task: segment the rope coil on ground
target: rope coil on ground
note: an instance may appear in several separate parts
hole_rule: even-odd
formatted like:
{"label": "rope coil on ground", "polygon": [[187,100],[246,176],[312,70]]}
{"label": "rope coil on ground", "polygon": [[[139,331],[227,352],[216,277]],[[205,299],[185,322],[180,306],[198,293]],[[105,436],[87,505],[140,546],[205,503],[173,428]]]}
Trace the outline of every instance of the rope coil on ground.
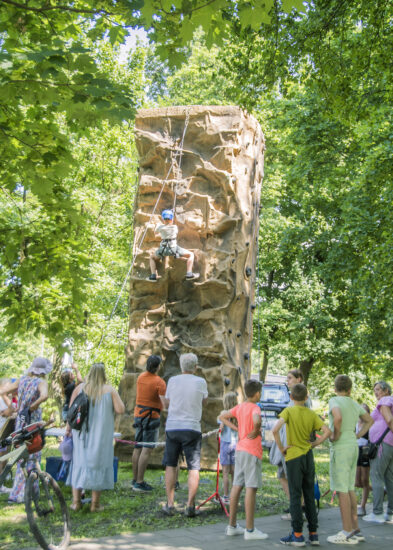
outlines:
{"label": "rope coil on ground", "polygon": [[[139,445],[149,447],[164,447],[166,443],[165,441],[153,442],[144,442],[125,440],[116,438],[115,441],[116,443],[120,443],[134,446]],[[203,434],[202,435],[202,439],[205,439],[219,432],[219,429],[215,429],[210,431]]]}

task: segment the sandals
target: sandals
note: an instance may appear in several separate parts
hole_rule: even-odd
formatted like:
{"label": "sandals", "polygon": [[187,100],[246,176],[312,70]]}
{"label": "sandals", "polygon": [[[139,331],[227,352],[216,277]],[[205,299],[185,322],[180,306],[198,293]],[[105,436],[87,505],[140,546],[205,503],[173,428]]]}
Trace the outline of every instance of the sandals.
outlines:
{"label": "sandals", "polygon": [[72,503],[70,506],[70,509],[76,512],[80,511],[82,507],[82,503],[80,502],[76,503]]}

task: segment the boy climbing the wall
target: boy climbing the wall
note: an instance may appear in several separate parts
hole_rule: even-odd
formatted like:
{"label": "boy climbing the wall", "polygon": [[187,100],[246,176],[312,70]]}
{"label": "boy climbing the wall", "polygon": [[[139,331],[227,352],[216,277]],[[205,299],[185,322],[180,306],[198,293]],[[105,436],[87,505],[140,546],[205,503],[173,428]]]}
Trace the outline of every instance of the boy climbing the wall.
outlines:
{"label": "boy climbing the wall", "polygon": [[[262,475],[261,471],[262,461],[261,420],[260,410],[257,404],[261,396],[261,382],[251,379],[244,384],[244,390],[247,400],[231,409],[220,414],[219,419],[223,424],[234,430],[238,429],[238,441],[235,453],[235,469],[233,483],[230,498],[230,511],[229,524],[226,530],[226,536],[244,535],[244,540],[260,540],[268,538],[268,535],[254,527],[255,504],[257,489],[262,486]],[[245,501],[246,523],[246,530],[237,523],[237,510],[239,499],[244,486],[246,490]],[[237,427],[230,419],[234,417],[237,421]]]}
{"label": "boy climbing the wall", "polygon": [[167,256],[173,256],[187,261],[186,274],[186,279],[192,279],[196,278],[196,274],[193,273],[194,253],[177,245],[178,226],[174,224],[174,215],[172,210],[167,209],[162,211],[161,215],[163,222],[156,225],[155,229],[155,233],[159,233],[162,239],[159,247],[150,257],[150,266],[151,274],[148,279],[151,281],[157,281],[157,267],[156,262],[161,260]]}
{"label": "boy climbing the wall", "polygon": [[[306,518],[308,522],[309,536],[309,543],[315,546],[320,545],[317,532],[318,520],[314,497],[314,488],[315,468],[312,448],[324,442],[332,433],[315,412],[304,406],[308,396],[305,384],[297,383],[291,389],[290,399],[294,402],[294,407],[288,407],[281,412],[277,421],[272,430],[277,446],[285,457],[290,497],[290,512],[292,520],[292,533],[280,539],[281,544],[297,546],[305,546],[305,540],[302,533],[303,527],[303,519],[301,501],[302,493],[304,498]],[[286,423],[287,446],[283,447],[279,434],[280,428]],[[314,431],[322,430],[324,435],[310,444],[310,435]]]}

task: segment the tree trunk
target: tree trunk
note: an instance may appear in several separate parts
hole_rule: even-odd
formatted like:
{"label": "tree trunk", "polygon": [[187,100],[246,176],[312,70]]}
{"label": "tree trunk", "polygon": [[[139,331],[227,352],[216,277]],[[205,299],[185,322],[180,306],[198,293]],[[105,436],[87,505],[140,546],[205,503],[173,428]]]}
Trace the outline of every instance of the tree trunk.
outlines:
{"label": "tree trunk", "polygon": [[304,360],[300,362],[300,369],[303,375],[304,380],[304,384],[307,385],[309,376],[315,360],[313,357],[312,357],[307,360]]}
{"label": "tree trunk", "polygon": [[265,382],[266,376],[267,376],[268,364],[269,356],[268,351],[266,348],[263,352],[263,357],[262,368],[259,372],[259,377],[260,381]]}

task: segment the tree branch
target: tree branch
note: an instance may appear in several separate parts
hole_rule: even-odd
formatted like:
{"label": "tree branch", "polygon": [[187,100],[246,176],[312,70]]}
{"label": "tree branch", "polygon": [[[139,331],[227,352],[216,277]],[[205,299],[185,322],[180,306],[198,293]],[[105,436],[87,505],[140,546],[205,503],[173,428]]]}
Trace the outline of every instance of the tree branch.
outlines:
{"label": "tree branch", "polygon": [[62,11],[66,11],[81,14],[104,15],[115,15],[115,13],[109,12],[105,10],[95,10],[79,9],[70,7],[65,5],[55,6],[47,5],[39,8],[33,7],[10,0],[0,0],[3,4],[7,4],[24,10],[31,11],[38,13],[44,13],[44,12],[57,10]]}

